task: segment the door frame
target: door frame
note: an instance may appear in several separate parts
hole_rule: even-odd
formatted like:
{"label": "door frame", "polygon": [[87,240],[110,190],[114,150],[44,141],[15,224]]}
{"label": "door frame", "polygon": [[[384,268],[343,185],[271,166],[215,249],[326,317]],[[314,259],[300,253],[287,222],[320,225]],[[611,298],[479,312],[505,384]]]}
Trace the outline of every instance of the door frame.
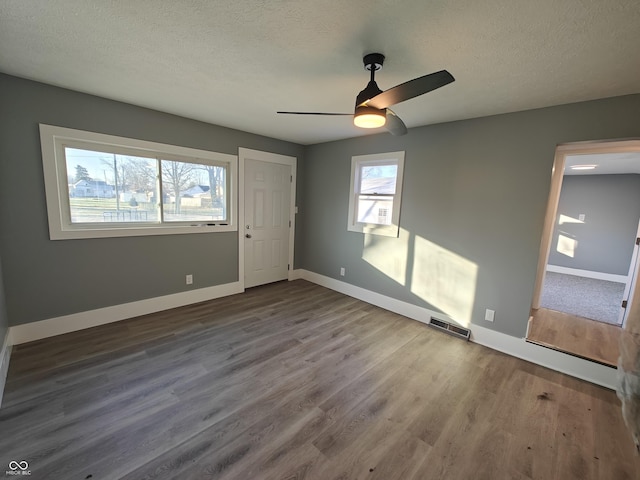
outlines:
{"label": "door frame", "polygon": [[238,278],[242,290],[245,291],[245,260],[244,245],[245,239],[244,235],[245,229],[245,160],[248,159],[261,161],[271,163],[287,165],[291,167],[291,180],[290,211],[289,215],[291,222],[291,226],[289,230],[288,261],[288,280],[292,280],[293,276],[295,231],[296,203],[297,156],[295,157],[241,147],[239,147],[238,160],[238,232]]}
{"label": "door frame", "polygon": [[537,273],[532,300],[531,308],[536,309],[540,308],[542,292],[551,245],[563,179],[566,157],[572,155],[607,153],[617,153],[636,152],[640,151],[640,139],[629,139],[627,140],[591,141],[562,144],[557,146],[552,170],[550,192],[544,221],[537,269]]}
{"label": "door frame", "polygon": [[624,328],[626,325],[628,319],[636,288],[637,280],[640,268],[639,248],[638,239],[640,239],[640,221],[639,219],[638,229],[636,235],[636,242],[634,246],[631,263],[623,296],[623,301],[627,300],[627,308],[621,308],[619,324]]}

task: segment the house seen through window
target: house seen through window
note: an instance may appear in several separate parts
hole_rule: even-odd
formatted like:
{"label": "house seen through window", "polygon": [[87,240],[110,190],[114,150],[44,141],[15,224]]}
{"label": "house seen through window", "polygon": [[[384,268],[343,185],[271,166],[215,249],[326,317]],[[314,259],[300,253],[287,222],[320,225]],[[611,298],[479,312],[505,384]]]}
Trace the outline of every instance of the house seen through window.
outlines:
{"label": "house seen through window", "polygon": [[189,221],[200,222],[225,221],[227,217],[226,194],[226,170],[225,166],[196,164],[185,162],[164,160],[75,148],[64,147],[69,191],[71,223],[104,223],[135,222],[148,223]]}
{"label": "house seen through window", "polygon": [[348,230],[353,231],[371,233],[389,236],[398,236],[398,231],[404,158],[404,152],[393,152],[385,154],[354,156],[352,161],[351,187]]}
{"label": "house seen through window", "polygon": [[236,230],[234,219],[234,196],[231,191],[237,167],[237,157],[218,153],[42,125],[41,134],[50,235],[54,239],[206,232]]}

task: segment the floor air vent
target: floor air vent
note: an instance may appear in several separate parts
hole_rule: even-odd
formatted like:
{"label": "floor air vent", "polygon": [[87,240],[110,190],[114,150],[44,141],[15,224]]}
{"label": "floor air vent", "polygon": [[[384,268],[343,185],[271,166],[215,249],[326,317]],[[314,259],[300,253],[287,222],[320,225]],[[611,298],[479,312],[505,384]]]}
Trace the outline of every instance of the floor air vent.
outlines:
{"label": "floor air vent", "polygon": [[468,341],[470,337],[470,330],[462,327],[457,326],[445,321],[431,317],[430,320],[429,325],[437,329],[454,336],[458,337],[463,338]]}

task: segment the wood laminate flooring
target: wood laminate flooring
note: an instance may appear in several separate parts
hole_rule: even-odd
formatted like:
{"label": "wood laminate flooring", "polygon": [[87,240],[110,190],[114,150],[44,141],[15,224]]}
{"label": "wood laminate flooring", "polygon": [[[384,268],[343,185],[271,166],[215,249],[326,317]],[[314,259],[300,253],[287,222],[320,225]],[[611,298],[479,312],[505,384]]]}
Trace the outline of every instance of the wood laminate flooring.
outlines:
{"label": "wood laminate flooring", "polygon": [[28,460],[33,479],[223,479],[227,480],[314,479],[322,480],[353,479],[475,479],[581,479],[639,479],[640,464],[614,392],[441,333],[414,321],[304,281],[300,280],[257,287],[233,296],[16,346],[12,355],[4,400],[0,413],[0,463]]}
{"label": "wood laminate flooring", "polygon": [[619,354],[619,342],[622,331],[621,327],[544,308],[540,308],[532,312],[527,340],[560,351],[565,352],[609,366],[616,367]]}

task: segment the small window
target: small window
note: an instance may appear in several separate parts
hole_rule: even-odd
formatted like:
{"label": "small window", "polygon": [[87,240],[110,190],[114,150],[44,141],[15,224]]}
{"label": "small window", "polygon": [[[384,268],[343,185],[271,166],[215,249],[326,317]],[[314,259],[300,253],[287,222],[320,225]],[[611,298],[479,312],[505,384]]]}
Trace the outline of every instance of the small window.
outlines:
{"label": "small window", "polygon": [[40,125],[50,235],[51,239],[81,238],[211,232],[237,230],[233,216],[235,208],[231,182],[235,179],[237,157],[218,153],[56,127]]}
{"label": "small window", "polygon": [[392,152],[384,154],[366,155],[352,157],[352,163],[348,230],[396,237],[398,236],[404,156],[404,152]]}

